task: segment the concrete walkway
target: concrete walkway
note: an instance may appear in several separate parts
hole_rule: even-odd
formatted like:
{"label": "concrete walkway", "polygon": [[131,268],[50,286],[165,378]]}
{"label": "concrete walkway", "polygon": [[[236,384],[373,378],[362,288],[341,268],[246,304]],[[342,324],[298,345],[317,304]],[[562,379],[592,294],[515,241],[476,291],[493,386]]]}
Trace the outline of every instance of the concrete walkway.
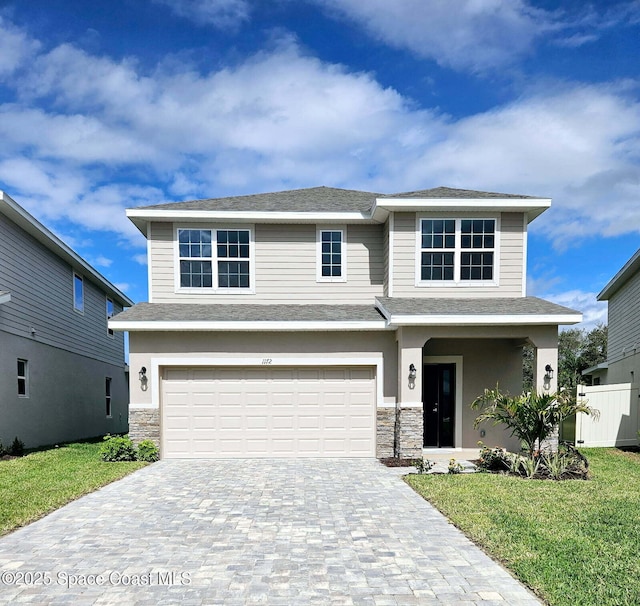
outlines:
{"label": "concrete walkway", "polygon": [[526,589],[476,547],[403,482],[397,469],[386,468],[375,460],[162,461],[72,503],[37,522],[0,539],[0,603],[134,605],[268,604],[272,605],[351,604],[391,605],[432,604],[532,605],[540,603]]}

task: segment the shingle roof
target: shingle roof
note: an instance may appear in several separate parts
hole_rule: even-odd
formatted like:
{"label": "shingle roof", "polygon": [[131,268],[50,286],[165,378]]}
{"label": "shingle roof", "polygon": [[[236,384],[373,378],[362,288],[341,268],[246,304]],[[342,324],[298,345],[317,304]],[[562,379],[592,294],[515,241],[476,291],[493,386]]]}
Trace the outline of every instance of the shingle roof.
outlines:
{"label": "shingle roof", "polygon": [[452,188],[446,187],[438,187],[436,188],[392,194],[386,194],[380,197],[393,198],[418,198],[437,199],[441,198],[464,199],[536,199],[536,197],[516,194],[509,194]]}
{"label": "shingle roof", "polygon": [[373,305],[271,305],[249,304],[180,304],[140,303],[113,317],[114,322],[321,322],[367,322],[384,320]]}
{"label": "shingle roof", "polygon": [[376,198],[406,198],[485,199],[536,199],[535,197],[512,194],[507,194],[441,187],[404,193],[386,194],[327,187],[318,187],[249,195],[186,201],[139,207],[139,209],[170,210],[273,212],[368,212],[372,207]]}
{"label": "shingle roof", "polygon": [[220,198],[197,200],[148,206],[139,208],[166,210],[215,210],[222,211],[226,210],[267,212],[272,211],[286,212],[329,211],[348,211],[365,212],[369,211],[376,197],[381,195],[376,193],[325,187],[312,188]]}
{"label": "shingle roof", "polygon": [[556,315],[579,314],[575,310],[535,297],[509,298],[396,298],[378,297],[377,300],[382,308],[392,315],[413,315],[417,316],[450,315]]}
{"label": "shingle roof", "polygon": [[495,317],[496,324],[509,323],[508,318],[522,316],[523,323],[571,323],[579,321],[579,312],[535,297],[513,298],[468,299],[448,298],[389,298],[381,297],[376,299],[377,308],[373,305],[285,305],[247,304],[178,304],[140,303],[117,315],[111,320],[115,328],[127,329],[127,325],[142,323],[146,329],[162,324],[168,329],[177,329],[177,324],[186,329],[192,324],[194,328],[215,329],[248,323],[257,324],[256,328],[278,325],[285,328],[288,323],[295,329],[295,323],[314,323],[319,330],[320,325],[330,328],[332,323],[360,324],[367,329],[383,329],[387,320],[394,324],[394,317],[414,317],[418,321],[412,323],[438,324],[438,317],[443,317],[443,325],[455,324],[455,318],[465,318],[466,323],[490,324]]}

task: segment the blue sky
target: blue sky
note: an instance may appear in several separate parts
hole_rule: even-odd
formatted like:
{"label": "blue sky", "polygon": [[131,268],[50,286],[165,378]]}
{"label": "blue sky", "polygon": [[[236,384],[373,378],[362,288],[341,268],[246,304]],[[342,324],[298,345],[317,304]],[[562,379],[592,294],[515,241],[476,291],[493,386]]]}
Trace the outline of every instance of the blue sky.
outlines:
{"label": "blue sky", "polygon": [[596,303],[595,295],[640,246],[640,1],[410,0],[98,0],[30,0],[26,2],[0,2],[0,186],[136,301],[147,300],[145,240],[125,218],[124,208],[148,204],[323,185],[386,192],[445,186],[551,197],[554,205],[530,226],[528,292],[583,310],[587,327],[606,318],[606,306]]}

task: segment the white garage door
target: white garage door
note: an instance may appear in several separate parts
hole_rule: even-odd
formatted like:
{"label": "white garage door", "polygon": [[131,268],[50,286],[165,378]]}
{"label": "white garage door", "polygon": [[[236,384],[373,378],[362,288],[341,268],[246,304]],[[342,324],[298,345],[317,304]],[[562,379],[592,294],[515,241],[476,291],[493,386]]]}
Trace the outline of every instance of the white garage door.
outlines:
{"label": "white garage door", "polygon": [[203,368],[165,368],[162,392],[162,455],[166,458],[304,457],[375,457],[375,368],[367,367],[207,367]]}

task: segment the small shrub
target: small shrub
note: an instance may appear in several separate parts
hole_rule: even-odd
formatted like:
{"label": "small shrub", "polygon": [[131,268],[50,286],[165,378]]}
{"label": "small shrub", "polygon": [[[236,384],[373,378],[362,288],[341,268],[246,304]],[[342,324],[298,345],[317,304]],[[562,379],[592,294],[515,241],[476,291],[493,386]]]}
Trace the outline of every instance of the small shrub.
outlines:
{"label": "small shrub", "polygon": [[1,441],[0,442],[0,456],[4,455],[7,452],[4,447]]}
{"label": "small shrub", "polygon": [[104,442],[100,449],[100,455],[102,460],[107,462],[122,461],[132,461],[136,460],[136,451],[132,441],[128,436],[110,436],[108,433],[104,438]]}
{"label": "small shrub", "polygon": [[13,456],[23,456],[25,448],[24,443],[16,436],[13,441],[7,452]]}
{"label": "small shrub", "polygon": [[137,456],[137,460],[147,462],[153,462],[158,461],[159,457],[159,451],[157,446],[150,440],[144,440],[139,443],[138,447]]}
{"label": "small shrub", "polygon": [[461,473],[463,469],[462,465],[455,460],[455,458],[451,458],[449,462],[448,469],[448,473],[451,474],[457,474]]}
{"label": "small shrub", "polygon": [[413,465],[416,467],[418,474],[426,474],[432,469],[435,464],[431,461],[427,459],[421,458],[423,459],[417,459],[413,461]]}
{"label": "small shrub", "polygon": [[480,451],[479,459],[477,465],[478,468],[485,471],[507,471],[510,469],[513,456],[503,448],[490,448],[479,441]]}

